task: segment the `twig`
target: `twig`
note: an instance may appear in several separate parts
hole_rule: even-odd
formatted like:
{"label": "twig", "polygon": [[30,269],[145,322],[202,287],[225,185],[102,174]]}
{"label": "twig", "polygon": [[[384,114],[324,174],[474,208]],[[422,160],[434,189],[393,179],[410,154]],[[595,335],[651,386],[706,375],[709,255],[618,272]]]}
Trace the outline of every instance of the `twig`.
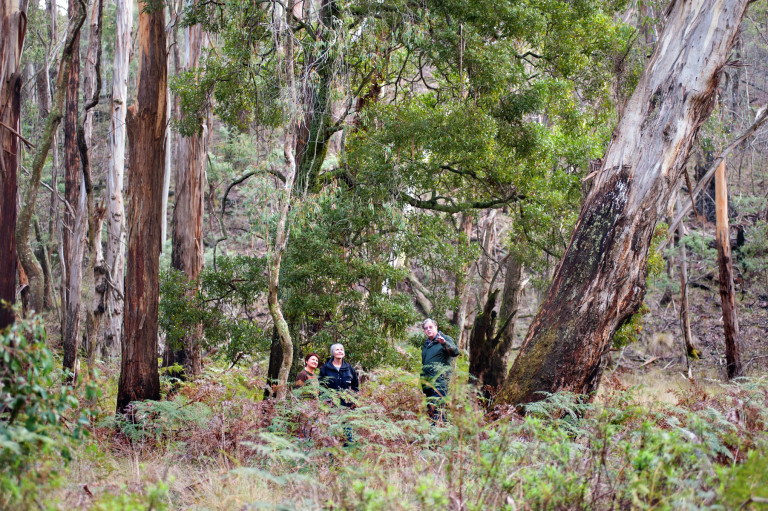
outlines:
{"label": "twig", "polygon": [[28,147],[32,149],[36,149],[36,146],[30,142],[14,129],[0,121],[0,126],[4,127],[10,131],[25,143]]}

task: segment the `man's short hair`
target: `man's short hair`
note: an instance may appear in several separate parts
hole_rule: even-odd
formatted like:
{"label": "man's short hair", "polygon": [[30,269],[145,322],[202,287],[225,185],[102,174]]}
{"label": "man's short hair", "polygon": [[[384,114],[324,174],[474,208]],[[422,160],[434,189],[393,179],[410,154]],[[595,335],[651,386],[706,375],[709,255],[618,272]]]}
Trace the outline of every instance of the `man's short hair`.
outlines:
{"label": "man's short hair", "polygon": [[334,352],[337,347],[341,347],[343,350],[343,344],[339,343],[334,343],[330,348],[330,354],[333,359],[334,355]]}
{"label": "man's short hair", "polygon": [[304,358],[305,365],[307,363],[310,358],[314,356],[315,357],[316,357],[319,363],[320,359],[320,358],[318,354],[314,352],[310,352],[312,353],[308,353]]}
{"label": "man's short hair", "polygon": [[423,321],[422,325],[422,329],[426,327],[428,323],[432,323],[433,325],[437,326],[437,322],[433,319],[431,318],[427,318]]}

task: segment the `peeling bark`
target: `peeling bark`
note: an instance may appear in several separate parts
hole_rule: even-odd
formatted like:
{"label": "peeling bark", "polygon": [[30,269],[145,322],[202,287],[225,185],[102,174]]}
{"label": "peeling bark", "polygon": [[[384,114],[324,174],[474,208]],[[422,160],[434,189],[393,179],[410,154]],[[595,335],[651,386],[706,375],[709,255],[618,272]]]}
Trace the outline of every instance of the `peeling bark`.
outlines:
{"label": "peeling bark", "polygon": [[0,202],[0,266],[3,270],[0,275],[0,330],[14,322],[14,313],[10,307],[15,302],[17,269],[16,236],[14,230],[16,225],[18,188],[17,175],[19,165],[21,93],[22,78],[20,72],[20,62],[27,25],[26,13],[27,7],[26,1],[11,0],[0,0],[0,123]]}
{"label": "peeling bark", "polygon": [[123,413],[132,401],[160,398],[158,363],[158,316],[159,294],[160,212],[162,205],[162,184],[165,161],[165,135],[167,74],[166,57],[165,17],[162,9],[140,1],[138,36],[139,49],[138,89],[136,103],[129,108],[127,114],[127,130],[129,139],[130,177],[125,306],[121,366],[117,400],[117,411]]}
{"label": "peeling bark", "polygon": [[[190,136],[179,136],[177,166],[175,176],[175,202],[172,224],[172,241],[171,266],[185,274],[190,281],[197,281],[203,266],[204,261],[203,240],[203,211],[204,205],[203,194],[205,179],[205,156],[209,138],[210,116],[201,125],[198,133]],[[201,371],[201,359],[202,325],[197,325],[189,335],[181,340],[181,346],[167,346],[163,366],[178,363],[184,367],[184,376],[198,376]],[[184,63],[184,70],[191,71],[197,67],[202,53],[204,35],[200,26],[186,27],[186,45]]]}
{"label": "peeling bark", "polygon": [[37,146],[33,157],[31,173],[22,208],[19,214],[15,230],[19,260],[29,279],[30,297],[30,308],[41,312],[43,304],[43,289],[44,279],[42,269],[33,252],[29,239],[33,216],[44,164],[55,136],[56,131],[63,117],[63,108],[69,72],[69,65],[73,56],[74,42],[79,34],[85,18],[85,5],[81,0],[78,10],[70,22],[60,62],[54,98],[51,107],[40,141]]}
{"label": "peeling bark", "polygon": [[543,303],[532,323],[520,352],[499,395],[500,403],[519,404],[542,399],[545,393],[566,390],[587,395],[597,389],[601,377],[600,360],[610,347],[615,330],[638,310],[645,292],[646,261],[654,228],[678,182],[696,132],[711,112],[719,72],[725,64],[748,4],[747,0],[698,0],[672,3],[663,33],[614,134],[594,183],[582,207],[568,247],[558,267]]}
{"label": "peeling bark", "polygon": [[[64,136],[65,199],[69,206],[64,209],[63,219],[64,225],[62,242],[68,270],[64,287],[65,293],[63,299],[65,310],[62,332],[63,352],[63,368],[70,371],[70,382],[75,380],[77,373],[77,355],[80,342],[81,298],[84,254],[87,223],[87,217],[84,179],[81,173],[80,154],[77,137],[79,110],[80,80],[80,36],[79,31],[73,41],[73,51],[68,74],[65,115],[63,120]],[[78,0],[69,0],[68,14],[72,19],[80,7]]]}
{"label": "peeling bark", "polygon": [[728,212],[727,184],[726,175],[726,164],[724,160],[717,168],[715,179],[716,191],[716,228],[717,234],[716,241],[718,256],[719,278],[719,285],[722,308],[725,346],[727,377],[732,379],[743,375],[739,346],[739,325],[736,313],[735,296],[732,266]]}
{"label": "peeling bark", "polygon": [[116,0],[116,33],[112,88],[110,131],[110,161],[106,172],[107,194],[107,226],[106,265],[109,272],[105,275],[108,287],[106,306],[106,317],[104,347],[105,354],[111,355],[117,352],[122,333],[124,278],[124,268],[125,240],[123,190],[125,155],[125,123],[129,66],[133,4],[131,0]]}

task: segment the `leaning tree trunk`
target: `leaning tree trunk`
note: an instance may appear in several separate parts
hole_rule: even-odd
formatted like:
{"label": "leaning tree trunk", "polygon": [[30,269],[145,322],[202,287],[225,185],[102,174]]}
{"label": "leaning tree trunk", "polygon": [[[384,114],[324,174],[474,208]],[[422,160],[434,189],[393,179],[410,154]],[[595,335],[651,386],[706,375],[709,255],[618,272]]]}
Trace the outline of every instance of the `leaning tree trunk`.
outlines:
{"label": "leaning tree trunk", "polygon": [[161,6],[140,2],[138,37],[139,46],[137,55],[139,59],[137,100],[127,111],[127,127],[129,139],[130,185],[125,305],[121,366],[117,400],[117,412],[125,412],[132,401],[160,398],[158,363],[158,316],[159,294],[160,217],[165,154],[165,135],[167,72],[166,64],[165,17]]}
{"label": "leaning tree trunk", "polygon": [[[196,281],[203,267],[204,259],[202,226],[203,228],[203,196],[205,176],[205,159],[209,130],[209,119],[207,116],[201,123],[199,132],[189,136],[178,136],[178,154],[175,178],[175,202],[172,225],[172,267],[184,273],[189,281]],[[198,376],[201,371],[201,357],[200,348],[202,337],[202,325],[197,325],[181,342],[179,346],[167,346],[165,354],[171,360],[164,360],[164,365],[177,363],[183,367],[185,376]],[[192,71],[198,66],[203,46],[203,33],[200,24],[186,28],[186,46],[184,62],[184,71]]]}
{"label": "leaning tree trunk", "polygon": [[539,311],[533,321],[499,398],[504,403],[519,404],[542,399],[545,393],[566,390],[586,395],[596,390],[600,380],[601,357],[609,351],[615,330],[638,310],[645,292],[646,261],[654,228],[677,184],[696,132],[712,110],[719,72],[726,63],[729,51],[737,34],[749,0],[725,2],[714,0],[677,0],[670,7],[666,26],[616,129],[594,183],[582,207],[571,239]]}
{"label": "leaning tree trunk", "polygon": [[743,375],[739,351],[739,325],[735,307],[735,297],[732,266],[728,212],[727,186],[726,175],[726,164],[724,160],[718,167],[715,178],[716,192],[716,227],[717,235],[716,242],[718,255],[719,283],[725,340],[727,377],[731,379]]}
{"label": "leaning tree trunk", "polygon": [[125,155],[125,124],[130,51],[133,4],[132,0],[116,0],[116,35],[113,72],[110,130],[110,161],[106,173],[107,193],[107,224],[106,265],[109,272],[105,275],[107,280],[106,317],[104,347],[105,354],[111,355],[116,353],[122,334],[124,278],[124,248],[125,240],[123,190]]}
{"label": "leaning tree trunk", "polygon": [[15,229],[17,214],[17,175],[19,162],[21,93],[22,78],[20,71],[20,62],[27,25],[27,2],[16,0],[0,0],[0,124],[0,184],[0,269],[0,330],[15,321],[13,311],[10,307],[15,302],[16,288],[17,261]]}
{"label": "leaning tree trunk", "polygon": [[[65,197],[67,203],[64,210],[63,244],[67,270],[66,274],[64,302],[65,310],[62,332],[63,336],[63,367],[70,372],[70,379],[77,376],[77,356],[80,338],[81,294],[82,288],[83,266],[87,220],[84,180],[81,171],[80,153],[77,138],[80,86],[80,37],[78,33],[73,43],[73,53],[70,65],[67,86],[65,115],[63,123],[64,133]],[[80,7],[77,0],[69,0],[68,12],[70,17],[74,16]]]}
{"label": "leaning tree trunk", "polygon": [[79,35],[85,16],[85,7],[83,2],[79,2],[79,8],[76,14],[70,21],[59,65],[56,88],[49,115],[46,120],[45,127],[34,153],[28,187],[25,192],[24,202],[18,217],[15,231],[19,260],[29,280],[30,294],[30,308],[41,312],[43,304],[43,287],[44,279],[42,269],[34,254],[29,241],[32,219],[44,165],[59,125],[63,117],[63,108],[68,79],[70,63],[74,53],[75,41]]}

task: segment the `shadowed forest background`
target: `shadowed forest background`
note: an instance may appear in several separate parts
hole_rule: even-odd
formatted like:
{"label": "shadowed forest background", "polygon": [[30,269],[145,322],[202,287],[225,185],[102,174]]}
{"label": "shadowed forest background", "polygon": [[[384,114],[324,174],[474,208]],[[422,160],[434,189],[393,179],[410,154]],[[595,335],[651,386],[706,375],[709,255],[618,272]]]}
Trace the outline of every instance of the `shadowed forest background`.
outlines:
{"label": "shadowed forest background", "polygon": [[[768,4],[753,2],[587,0],[530,2],[357,0],[178,2],[0,0],[0,171],[0,316],[0,509],[31,509],[762,509],[768,506],[768,338]],[[444,425],[428,422],[419,381],[422,320],[429,316],[459,345]],[[332,343],[342,343],[362,382],[353,408],[340,407],[331,394],[307,400],[291,386],[309,352],[327,361]]]}

